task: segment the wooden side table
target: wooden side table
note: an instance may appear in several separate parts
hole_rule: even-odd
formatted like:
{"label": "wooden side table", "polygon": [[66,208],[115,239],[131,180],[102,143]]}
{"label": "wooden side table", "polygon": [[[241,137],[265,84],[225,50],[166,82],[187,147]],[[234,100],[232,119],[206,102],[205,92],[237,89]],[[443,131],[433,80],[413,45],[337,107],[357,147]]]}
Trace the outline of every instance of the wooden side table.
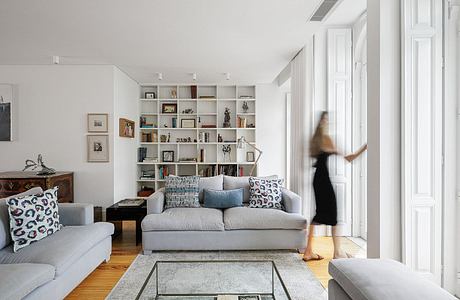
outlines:
{"label": "wooden side table", "polygon": [[142,236],[141,223],[143,219],[147,213],[147,206],[145,201],[144,204],[140,206],[127,207],[125,206],[119,206],[118,203],[111,206],[106,209],[106,221],[114,223],[120,221],[136,221],[136,245],[142,241]]}

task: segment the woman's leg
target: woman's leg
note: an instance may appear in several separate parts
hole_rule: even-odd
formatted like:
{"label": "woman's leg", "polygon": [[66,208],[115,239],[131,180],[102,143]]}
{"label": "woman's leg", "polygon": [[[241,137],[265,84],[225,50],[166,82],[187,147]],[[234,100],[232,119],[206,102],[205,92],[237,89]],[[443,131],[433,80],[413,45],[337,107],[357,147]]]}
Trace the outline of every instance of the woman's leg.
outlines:
{"label": "woman's leg", "polygon": [[307,241],[307,246],[303,256],[303,258],[305,261],[312,260],[320,260],[324,258],[319,255],[314,253],[313,252],[312,245],[313,241],[314,227],[316,225],[310,224],[309,229]]}
{"label": "woman's leg", "polygon": [[332,226],[332,235],[334,247],[334,251],[333,258],[347,258],[351,256],[346,253],[346,252],[342,250],[341,245],[341,237],[339,234],[340,227],[337,224],[336,226]]}

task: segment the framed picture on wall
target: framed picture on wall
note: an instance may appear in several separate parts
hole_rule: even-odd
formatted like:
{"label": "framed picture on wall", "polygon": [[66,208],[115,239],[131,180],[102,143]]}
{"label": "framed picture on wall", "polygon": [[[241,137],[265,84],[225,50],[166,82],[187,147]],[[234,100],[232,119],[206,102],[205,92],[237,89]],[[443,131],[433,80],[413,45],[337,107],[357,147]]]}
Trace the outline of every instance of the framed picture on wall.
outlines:
{"label": "framed picture on wall", "polygon": [[254,162],[255,160],[255,153],[251,151],[247,151],[249,152],[246,152],[246,161],[249,162]]}
{"label": "framed picture on wall", "polygon": [[88,162],[109,162],[109,135],[87,135],[87,146]]}
{"label": "framed picture on wall", "polygon": [[108,132],[108,114],[102,113],[88,113],[87,121],[88,123],[88,132],[92,133],[99,132]]}
{"label": "framed picture on wall", "polygon": [[0,141],[12,141],[13,139],[12,134],[13,136],[13,123],[12,125],[13,117],[13,107],[12,109],[13,101],[13,86],[8,84],[0,84]]}
{"label": "framed picture on wall", "polygon": [[134,138],[135,127],[135,123],[134,121],[122,118],[120,118],[119,121],[119,136],[122,137]]}

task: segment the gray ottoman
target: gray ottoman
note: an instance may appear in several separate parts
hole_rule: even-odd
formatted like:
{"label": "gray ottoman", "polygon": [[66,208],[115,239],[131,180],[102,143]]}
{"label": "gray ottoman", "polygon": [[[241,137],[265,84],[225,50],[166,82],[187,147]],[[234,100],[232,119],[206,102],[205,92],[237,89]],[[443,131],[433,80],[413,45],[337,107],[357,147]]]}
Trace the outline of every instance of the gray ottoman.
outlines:
{"label": "gray ottoman", "polygon": [[458,300],[456,298],[435,284],[413,272],[406,266],[398,262],[392,260],[378,259],[355,259],[342,259],[332,260],[329,264],[329,274],[334,278],[329,281],[328,292],[329,300],[405,300],[409,299],[426,300]]}

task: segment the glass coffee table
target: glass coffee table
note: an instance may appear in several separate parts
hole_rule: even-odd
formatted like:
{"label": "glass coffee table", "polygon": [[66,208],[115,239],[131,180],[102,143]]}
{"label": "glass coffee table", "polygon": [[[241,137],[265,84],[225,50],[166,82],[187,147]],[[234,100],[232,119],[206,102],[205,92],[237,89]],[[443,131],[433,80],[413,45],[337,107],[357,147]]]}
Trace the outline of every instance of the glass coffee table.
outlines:
{"label": "glass coffee table", "polygon": [[254,260],[250,261],[232,260],[212,261],[157,261],[147,277],[136,299],[195,300],[291,300],[290,296],[274,262],[267,260]]}

